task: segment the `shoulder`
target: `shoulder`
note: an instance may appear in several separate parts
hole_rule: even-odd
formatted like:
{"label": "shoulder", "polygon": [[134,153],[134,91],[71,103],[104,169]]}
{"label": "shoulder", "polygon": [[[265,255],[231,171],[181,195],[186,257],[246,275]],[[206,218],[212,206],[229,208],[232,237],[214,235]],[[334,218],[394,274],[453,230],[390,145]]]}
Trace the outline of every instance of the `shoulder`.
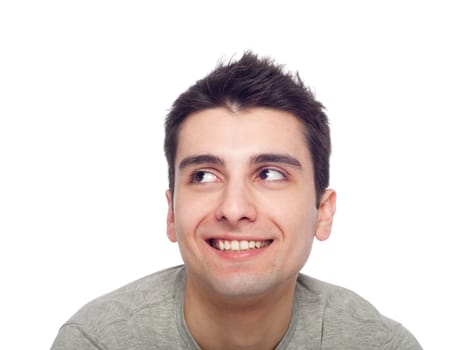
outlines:
{"label": "shoulder", "polygon": [[374,320],[378,320],[380,315],[376,308],[368,301],[349,289],[318,280],[309,276],[302,274],[300,274],[297,281],[297,286],[300,296],[308,298],[316,296],[323,305],[325,313],[333,314],[333,316],[350,316],[360,321]]}
{"label": "shoulder", "polygon": [[[345,288],[331,284],[300,274],[297,281],[297,289],[300,318],[310,317],[306,310],[313,315],[313,309],[317,304],[322,330],[322,343],[326,344],[325,348],[330,349],[346,348],[355,349],[422,349],[413,336],[399,323],[383,315],[368,301],[354,292]],[[393,343],[402,343],[403,347],[392,347]],[[409,348],[406,344],[413,344]]]}
{"label": "shoulder", "polygon": [[[95,344],[109,344],[121,338],[129,344],[140,344],[144,341],[143,335],[157,337],[162,333],[171,334],[175,331],[169,327],[177,322],[171,320],[177,317],[177,306],[185,280],[185,273],[182,265],[157,272],[133,282],[94,300],[85,305],[62,326],[56,342],[63,338],[68,338],[67,342],[71,342],[70,338],[81,338],[81,342],[86,341]],[[149,332],[149,326],[153,326],[152,333]]]}
{"label": "shoulder", "polygon": [[179,266],[160,271],[130,283],[112,292],[102,296],[90,302],[80,309],[69,321],[82,323],[99,322],[105,323],[127,318],[163,303],[165,304],[176,297],[176,283],[183,282],[183,268]]}

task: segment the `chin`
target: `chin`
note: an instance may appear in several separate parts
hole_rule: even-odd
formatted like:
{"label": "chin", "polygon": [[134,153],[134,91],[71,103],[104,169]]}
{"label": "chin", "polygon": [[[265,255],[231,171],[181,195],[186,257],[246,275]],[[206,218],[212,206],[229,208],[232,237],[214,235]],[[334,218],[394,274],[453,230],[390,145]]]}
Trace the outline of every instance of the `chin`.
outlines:
{"label": "chin", "polygon": [[245,273],[238,273],[216,280],[210,282],[212,288],[215,292],[223,297],[228,297],[233,298],[237,297],[241,298],[250,297],[255,297],[263,295],[273,290],[281,284],[267,274],[263,277],[258,275]]}

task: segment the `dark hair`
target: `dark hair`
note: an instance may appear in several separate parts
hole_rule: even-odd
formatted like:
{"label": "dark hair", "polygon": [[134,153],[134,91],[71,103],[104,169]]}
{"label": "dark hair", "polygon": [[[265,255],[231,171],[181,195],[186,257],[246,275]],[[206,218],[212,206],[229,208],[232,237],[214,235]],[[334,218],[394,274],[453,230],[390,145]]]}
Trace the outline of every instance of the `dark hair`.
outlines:
{"label": "dark hair", "polygon": [[207,109],[225,107],[231,110],[242,110],[254,107],[264,107],[284,111],[292,114],[303,124],[306,141],[312,157],[318,207],[322,193],[329,185],[329,158],[331,150],[330,133],[327,117],[322,104],[316,100],[314,95],[308,87],[304,85],[299,76],[285,72],[283,66],[275,64],[273,60],[266,58],[261,58],[251,52],[246,52],[239,60],[219,63],[215,69],[204,78],[198,81],[178,97],[167,116],[165,124],[165,140],[164,149],[168,164],[169,188],[172,195],[174,189],[175,161],[178,139],[179,129],[186,117],[193,113]]}

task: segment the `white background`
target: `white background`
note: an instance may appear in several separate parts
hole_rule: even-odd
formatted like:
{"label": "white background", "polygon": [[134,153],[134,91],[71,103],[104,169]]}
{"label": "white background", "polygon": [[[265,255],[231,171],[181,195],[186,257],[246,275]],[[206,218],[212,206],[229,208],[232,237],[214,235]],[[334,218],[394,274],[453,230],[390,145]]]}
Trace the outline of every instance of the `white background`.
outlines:
{"label": "white background", "polygon": [[354,290],[372,302],[381,312],[400,321],[415,334],[425,349],[465,349],[469,343],[472,289],[470,285],[471,185],[471,95],[472,89],[471,14],[466,1],[358,1],[290,2],[260,1],[204,2],[112,1],[13,1],[0,2],[0,309],[1,349],[48,349],[62,323],[89,300],[157,270],[180,263],[178,248],[168,241],[165,232],[167,173],[162,147],[164,117],[177,95],[212,69],[218,60],[250,49],[273,58],[301,74],[327,108],[333,129],[332,185],[338,192],[338,207],[333,234],[329,241],[316,244],[304,272]]}

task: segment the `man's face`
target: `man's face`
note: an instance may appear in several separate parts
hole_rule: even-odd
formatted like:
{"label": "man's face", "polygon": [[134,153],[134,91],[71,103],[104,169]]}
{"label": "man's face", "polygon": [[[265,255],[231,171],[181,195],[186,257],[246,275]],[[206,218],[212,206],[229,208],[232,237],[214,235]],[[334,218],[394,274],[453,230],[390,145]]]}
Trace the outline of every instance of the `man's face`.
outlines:
{"label": "man's face", "polygon": [[188,284],[224,296],[246,296],[261,295],[286,285],[293,284],[298,273],[308,258],[315,234],[319,239],[326,239],[329,235],[332,217],[335,210],[335,193],[327,190],[321,201],[320,210],[316,209],[313,167],[301,124],[292,114],[272,109],[256,108],[234,113],[224,108],[215,108],[192,114],[182,123],[175,162],[175,183],[173,199],[167,193],[169,204],[167,235],[172,242],[177,241],[186,267]]}

